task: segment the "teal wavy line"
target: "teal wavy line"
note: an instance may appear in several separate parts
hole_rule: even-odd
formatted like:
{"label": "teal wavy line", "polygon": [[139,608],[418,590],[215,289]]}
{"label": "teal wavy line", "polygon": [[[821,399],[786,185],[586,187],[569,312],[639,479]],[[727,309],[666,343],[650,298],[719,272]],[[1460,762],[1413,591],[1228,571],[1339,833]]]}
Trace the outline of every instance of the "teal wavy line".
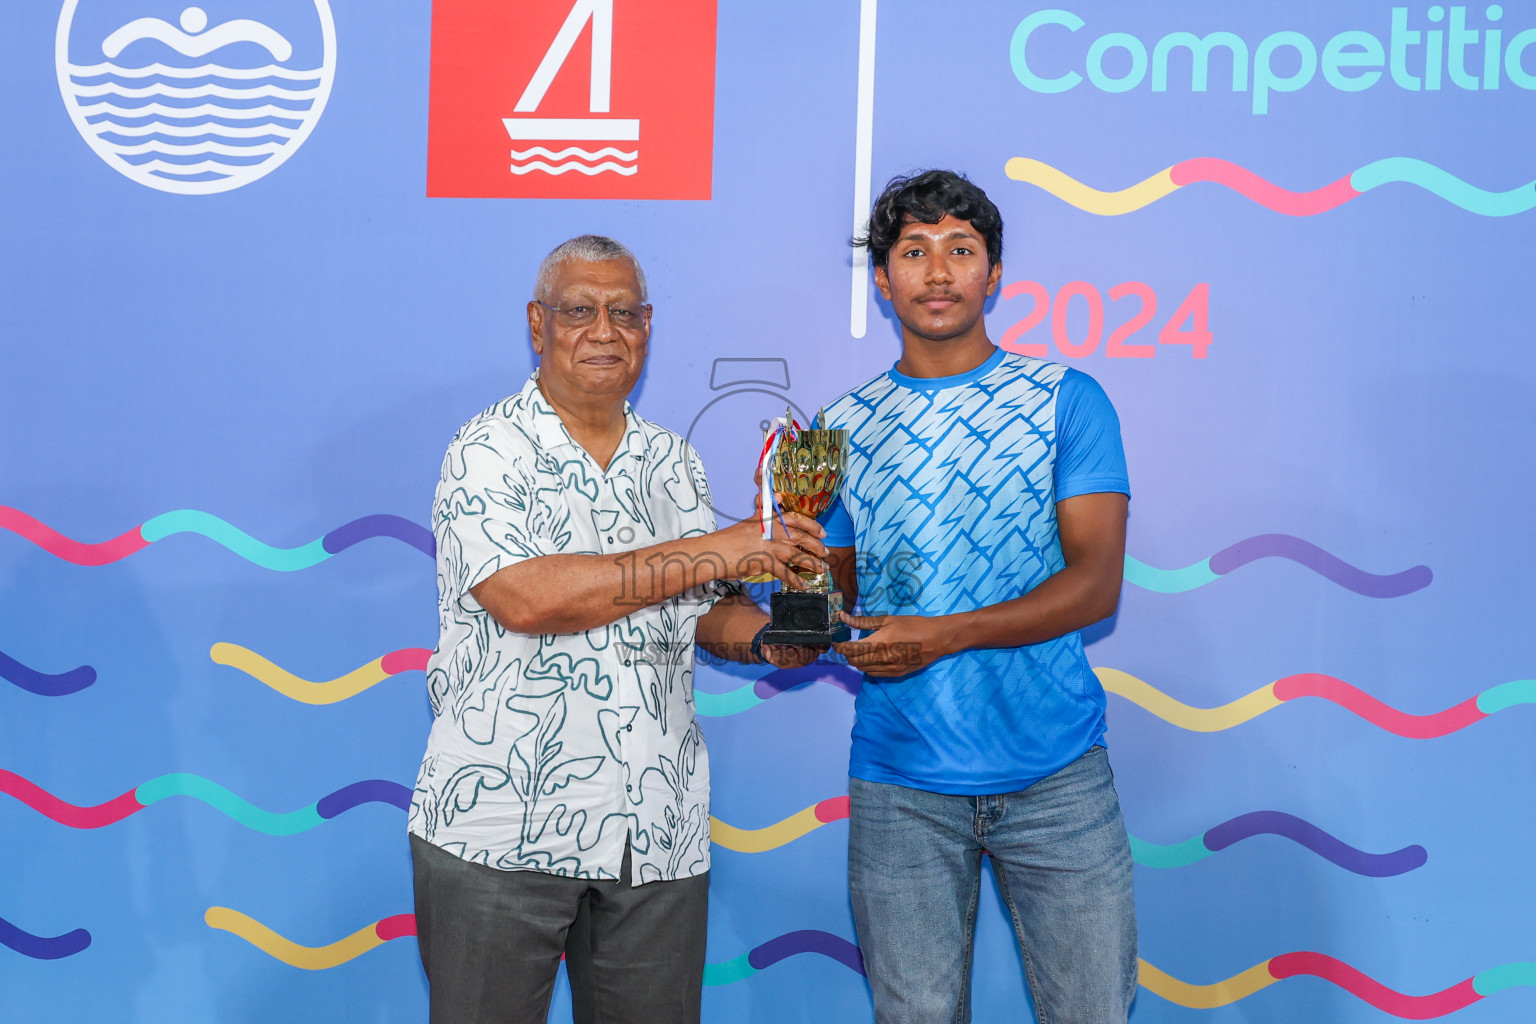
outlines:
{"label": "teal wavy line", "polygon": [[763,698],[757,696],[754,689],[755,683],[749,682],[733,690],[720,693],[711,693],[695,690],[694,696],[697,713],[705,717],[723,717],[737,714],[750,709],[764,702]]}
{"label": "teal wavy line", "polygon": [[1536,703],[1536,680],[1515,680],[1494,686],[1476,697],[1478,710],[1487,716],[1517,705]]}
{"label": "teal wavy line", "polygon": [[1354,172],[1350,177],[1351,187],[1362,193],[1384,184],[1401,182],[1415,185],[1470,212],[1486,216],[1505,216],[1527,212],[1536,206],[1536,181],[1502,193],[1489,192],[1471,185],[1437,166],[1410,157],[1392,157],[1375,161]]}
{"label": "teal wavy line", "polygon": [[1486,997],[1512,987],[1536,987],[1536,963],[1522,962],[1503,965],[1481,972],[1472,978],[1474,991]]}
{"label": "teal wavy line", "polygon": [[1211,855],[1213,851],[1206,847],[1203,834],[1177,844],[1160,845],[1130,836],[1130,842],[1134,863],[1153,868],[1175,868],[1192,864]]}
{"label": "teal wavy line", "polygon": [[173,773],[147,781],[135,789],[135,799],[145,807],[167,797],[184,796],[198,800],[214,808],[233,820],[256,831],[275,836],[295,835],[320,825],[324,819],[319,815],[316,804],[288,813],[273,813],[257,807],[225,788],[201,776],[185,773]]}
{"label": "teal wavy line", "polygon": [[1165,594],[1186,592],[1215,581],[1219,576],[1210,569],[1208,558],[1198,563],[1178,569],[1161,569],[1150,566],[1127,554],[1125,558],[1124,580],[1146,590]]}
{"label": "teal wavy line", "polygon": [[325,550],[323,537],[296,548],[284,549],[265,544],[212,514],[198,510],[177,510],[158,515],[142,525],[140,531],[146,542],[152,543],[176,533],[195,533],[214,541],[239,556],[263,568],[279,571],[295,571],[312,567],[332,556]]}
{"label": "teal wavy line", "polygon": [[750,953],[718,964],[705,964],[703,983],[706,987],[730,984],[740,981],[759,972],[749,964]]}

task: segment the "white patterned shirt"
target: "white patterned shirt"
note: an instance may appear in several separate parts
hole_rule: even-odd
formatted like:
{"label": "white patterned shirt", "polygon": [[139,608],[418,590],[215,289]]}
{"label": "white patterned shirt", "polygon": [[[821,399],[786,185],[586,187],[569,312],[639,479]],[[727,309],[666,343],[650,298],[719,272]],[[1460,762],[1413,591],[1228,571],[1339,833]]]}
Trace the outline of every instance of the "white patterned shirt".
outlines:
{"label": "white patterned shirt", "polygon": [[678,435],[635,415],[626,402],[626,432],[605,473],[571,437],[536,385],[537,372],[521,392],[491,407],[461,428],[448,447],[433,507],[441,635],[426,671],[434,722],[415,788],[407,826],[412,833],[462,858],[505,870],[530,870],[577,878],[618,879],[627,838],[631,846],[634,883],[694,876],[710,868],[708,760],[692,697],[696,620],[734,585],[709,582],[658,604],[637,608],[610,625],[571,634],[527,635],[503,629],[469,592],[504,566],[550,554],[615,554],[716,529],[702,463]]}

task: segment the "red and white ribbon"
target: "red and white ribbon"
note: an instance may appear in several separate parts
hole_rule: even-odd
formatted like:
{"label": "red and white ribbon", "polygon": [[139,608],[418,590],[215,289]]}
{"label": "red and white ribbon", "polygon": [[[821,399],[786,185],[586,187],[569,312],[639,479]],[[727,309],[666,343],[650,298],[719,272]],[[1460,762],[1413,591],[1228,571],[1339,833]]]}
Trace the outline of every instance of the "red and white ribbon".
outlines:
{"label": "red and white ribbon", "polygon": [[784,440],[792,441],[801,429],[797,422],[790,418],[781,417],[776,420],[766,439],[760,456],[758,468],[761,485],[761,508],[762,540],[772,539],[772,522],[777,508],[772,485],[772,463],[779,445]]}

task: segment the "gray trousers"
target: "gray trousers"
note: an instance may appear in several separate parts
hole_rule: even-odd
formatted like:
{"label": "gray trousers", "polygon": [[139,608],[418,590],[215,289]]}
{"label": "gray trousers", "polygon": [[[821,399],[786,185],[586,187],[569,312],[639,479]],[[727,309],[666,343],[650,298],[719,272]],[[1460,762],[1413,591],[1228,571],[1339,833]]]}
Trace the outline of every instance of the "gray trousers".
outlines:
{"label": "gray trousers", "polygon": [[699,1021],[706,934],[708,875],[633,886],[628,848],[618,881],[573,879],[529,871],[505,871],[466,861],[411,835],[418,945],[430,986],[430,1024],[545,1024],[562,952],[566,954],[576,1024],[695,1024]]}

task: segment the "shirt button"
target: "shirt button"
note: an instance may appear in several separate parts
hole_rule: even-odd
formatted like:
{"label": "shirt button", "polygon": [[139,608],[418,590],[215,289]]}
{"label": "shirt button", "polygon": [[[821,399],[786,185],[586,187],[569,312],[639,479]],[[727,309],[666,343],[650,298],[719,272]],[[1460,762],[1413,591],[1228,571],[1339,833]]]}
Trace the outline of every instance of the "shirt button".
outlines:
{"label": "shirt button", "polygon": [[607,539],[606,537],[606,542],[611,545],[614,541],[612,537],[608,537]]}
{"label": "shirt button", "polygon": [[632,732],[632,725],[626,725],[624,731],[627,732]]}
{"label": "shirt button", "polygon": [[631,659],[626,657],[622,663],[626,666],[631,666]]}

